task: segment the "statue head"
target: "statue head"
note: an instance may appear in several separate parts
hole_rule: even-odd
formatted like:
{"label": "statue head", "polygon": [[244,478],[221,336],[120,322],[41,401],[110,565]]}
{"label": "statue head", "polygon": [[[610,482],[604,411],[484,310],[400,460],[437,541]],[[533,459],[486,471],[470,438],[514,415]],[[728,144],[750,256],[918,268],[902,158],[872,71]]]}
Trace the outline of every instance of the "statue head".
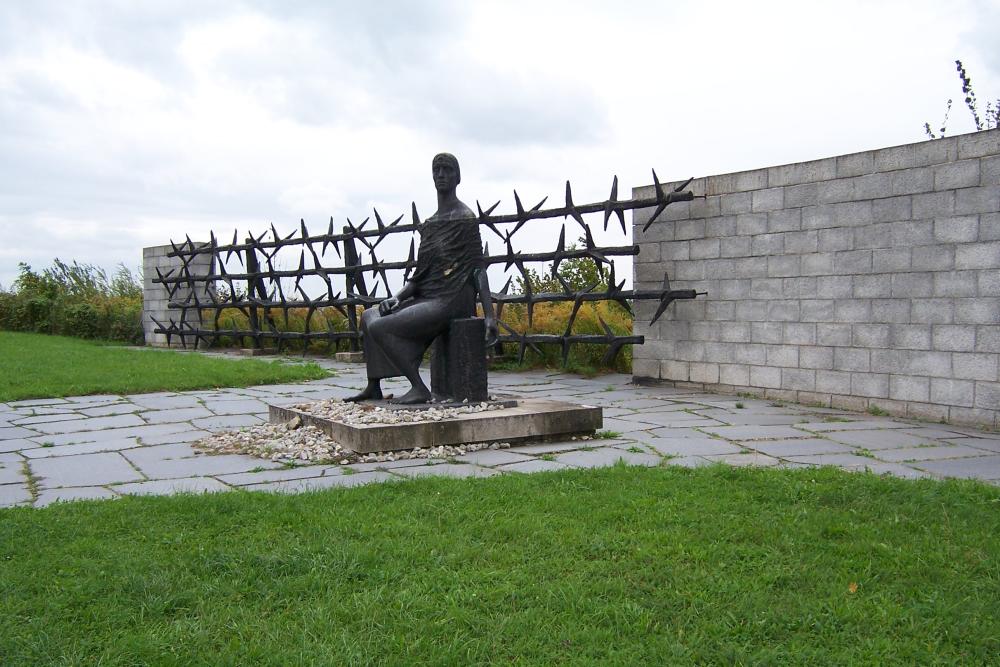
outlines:
{"label": "statue head", "polygon": [[439,153],[432,159],[432,173],[436,188],[439,192],[443,191],[454,190],[461,181],[461,174],[459,164],[457,158],[453,155],[449,153]]}

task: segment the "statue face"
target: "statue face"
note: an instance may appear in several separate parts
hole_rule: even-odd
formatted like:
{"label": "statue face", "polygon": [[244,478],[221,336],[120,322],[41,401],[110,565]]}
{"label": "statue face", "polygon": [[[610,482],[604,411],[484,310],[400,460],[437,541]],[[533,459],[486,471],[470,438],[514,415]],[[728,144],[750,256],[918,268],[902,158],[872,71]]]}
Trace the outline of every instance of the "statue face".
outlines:
{"label": "statue face", "polygon": [[460,175],[458,171],[450,161],[444,160],[437,160],[432,165],[432,174],[436,189],[440,191],[446,191],[456,188],[460,181]]}

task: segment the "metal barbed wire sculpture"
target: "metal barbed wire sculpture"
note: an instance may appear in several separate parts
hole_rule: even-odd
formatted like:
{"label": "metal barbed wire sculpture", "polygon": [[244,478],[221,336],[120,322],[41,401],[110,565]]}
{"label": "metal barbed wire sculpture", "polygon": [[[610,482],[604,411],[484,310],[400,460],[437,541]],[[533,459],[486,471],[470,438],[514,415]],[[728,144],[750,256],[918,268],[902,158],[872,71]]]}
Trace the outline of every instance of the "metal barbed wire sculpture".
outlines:
{"label": "metal barbed wire sculpture", "polygon": [[[311,235],[303,219],[298,228],[282,238],[273,225],[259,236],[250,235],[241,243],[235,230],[230,244],[220,243],[213,232],[208,243],[195,243],[188,235],[180,245],[171,241],[170,257],[178,258],[181,266],[164,272],[158,269],[153,282],[163,284],[168,292],[169,308],[179,310],[179,317],[164,323],[154,320],[154,332],[180,338],[182,346],[215,343],[221,338],[250,339],[256,348],[271,340],[280,350],[290,342],[324,341],[332,347],[347,339],[354,350],[359,349],[358,307],[370,307],[380,302],[379,285],[390,295],[388,272],[402,272],[404,283],[416,266],[414,235],[422,226],[415,204],[411,204],[411,222],[403,224],[403,214],[387,224],[377,210],[357,226],[350,221],[336,234],[332,216],[326,233]],[[651,323],[655,323],[674,300],[694,299],[705,292],[672,289],[667,275],[660,290],[627,290],[615,277],[615,266],[609,257],[638,255],[639,245],[599,246],[583,216],[602,213],[604,232],[614,215],[627,236],[625,211],[656,207],[642,231],[648,229],[670,203],[693,200],[692,192],[684,190],[693,178],[666,193],[653,170],[655,198],[619,200],[616,175],[607,201],[575,205],[570,182],[566,183],[564,207],[542,209],[547,197],[528,209],[514,190],[515,214],[493,215],[500,201],[484,210],[477,201],[477,221],[502,241],[504,253],[490,255],[488,241],[484,252],[486,265],[503,264],[505,272],[513,268],[520,274],[523,294],[510,294],[511,278],[500,292],[493,294],[501,334],[499,344],[516,343],[520,363],[529,349],[541,355],[538,345],[560,345],[565,366],[573,344],[607,345],[602,363],[611,364],[624,345],[644,343],[644,336],[615,334],[603,319],[599,319],[603,334],[574,334],[573,328],[583,303],[615,301],[631,313],[632,300],[654,300],[659,302]],[[581,248],[566,245],[564,223],[555,249],[549,252],[516,252],[512,238],[530,222],[561,217],[575,221],[582,229]],[[538,303],[573,302],[565,331],[561,334],[532,333],[534,308]],[[558,271],[563,261],[582,258],[593,260],[599,276],[607,278],[606,289],[598,290],[599,283],[575,290]],[[393,234],[411,233],[408,257],[401,261],[384,261],[376,252],[379,245]],[[552,275],[563,291],[534,293],[529,265],[550,265]],[[314,326],[313,317],[324,308],[332,308],[345,318],[349,329],[337,332],[329,325],[318,331]],[[521,332],[502,320],[504,305],[525,304],[528,328]],[[305,309],[304,331],[279,330],[272,313],[282,312],[287,327],[289,310]],[[279,269],[275,258],[279,250],[301,246],[297,268]],[[219,323],[225,310],[237,310],[246,316],[248,328],[222,328]],[[312,275],[325,285],[325,292],[311,298],[301,282]],[[206,273],[192,268],[196,257],[211,254],[211,269]],[[331,246],[342,265],[330,265],[322,260]],[[227,263],[235,256],[242,267],[242,272],[226,271]],[[335,289],[334,278],[344,278],[344,289]],[[205,326],[204,312],[211,311],[211,326]],[[293,282],[288,295],[282,281]],[[365,260],[358,252],[358,242],[364,247]],[[225,285],[222,297],[216,286]]]}

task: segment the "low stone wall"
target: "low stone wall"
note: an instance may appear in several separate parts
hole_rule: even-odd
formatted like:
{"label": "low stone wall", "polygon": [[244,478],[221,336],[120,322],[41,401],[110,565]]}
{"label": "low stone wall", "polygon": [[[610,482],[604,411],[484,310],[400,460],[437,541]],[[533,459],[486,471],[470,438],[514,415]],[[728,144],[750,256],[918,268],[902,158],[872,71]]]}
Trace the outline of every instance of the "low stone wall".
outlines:
{"label": "low stone wall", "polygon": [[[164,334],[152,333],[156,326],[153,319],[165,324],[172,318],[178,319],[180,311],[168,309],[169,298],[166,286],[152,281],[157,277],[157,268],[163,276],[173,269],[175,277],[181,266],[179,258],[171,258],[166,255],[173,249],[170,245],[143,248],[143,311],[142,320],[146,346],[168,347],[167,338]],[[197,256],[191,263],[190,268],[192,272],[208,275],[213,267],[211,255],[206,254]],[[182,288],[177,293],[177,300],[183,300],[190,291]],[[180,346],[179,339],[172,339],[169,346]]]}
{"label": "low stone wall", "polygon": [[[637,289],[656,289],[668,272],[674,287],[707,290],[708,296],[674,305],[651,327],[653,306],[641,302],[636,307],[635,332],[646,336],[646,345],[635,347],[633,369],[636,379],[695,384],[716,390],[755,393],[778,399],[858,409],[876,409],[918,418],[1000,428],[1000,129],[750,171],[698,178],[691,184],[696,200],[672,205],[643,233],[652,210],[635,212],[634,237],[641,247],[633,274]],[[633,197],[652,197],[653,186],[633,189]]]}

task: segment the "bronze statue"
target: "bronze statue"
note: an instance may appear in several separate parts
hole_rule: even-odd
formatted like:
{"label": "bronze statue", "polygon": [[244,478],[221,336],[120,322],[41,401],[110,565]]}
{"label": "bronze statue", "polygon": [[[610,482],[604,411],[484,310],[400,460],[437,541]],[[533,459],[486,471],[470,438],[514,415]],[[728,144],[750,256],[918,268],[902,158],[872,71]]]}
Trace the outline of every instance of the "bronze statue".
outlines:
{"label": "bronze statue", "polygon": [[368,308],[361,317],[362,340],[367,366],[368,384],[362,392],[345,400],[354,401],[383,399],[380,379],[405,375],[412,385],[408,392],[394,401],[403,404],[425,403],[431,399],[431,392],[420,377],[419,364],[432,341],[447,330],[452,320],[475,316],[476,299],[482,305],[486,327],[487,347],[496,343],[498,333],[477,219],[471,209],[457,198],[456,189],[461,180],[459,164],[453,155],[441,152],[432,159],[432,172],[438,199],[438,210],[421,225],[416,271],[407,283],[394,295],[383,300],[377,308]]}

